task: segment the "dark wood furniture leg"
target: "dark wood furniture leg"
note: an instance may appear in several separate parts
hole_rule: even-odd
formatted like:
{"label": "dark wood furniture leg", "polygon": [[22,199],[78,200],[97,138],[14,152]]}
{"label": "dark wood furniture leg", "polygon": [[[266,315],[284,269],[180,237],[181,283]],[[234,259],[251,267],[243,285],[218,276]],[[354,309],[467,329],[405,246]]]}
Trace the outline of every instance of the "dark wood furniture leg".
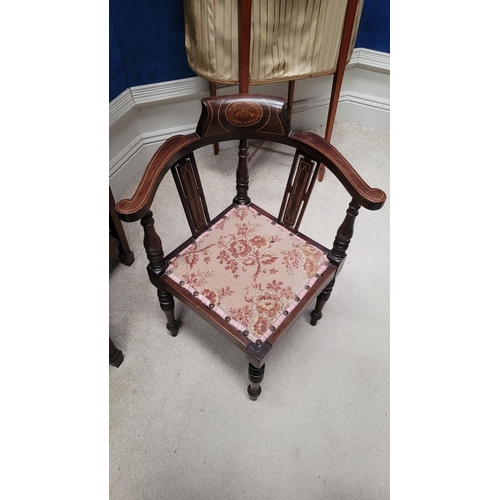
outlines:
{"label": "dark wood furniture leg", "polygon": [[[337,264],[338,268],[336,276],[340,273],[350,241],[353,235],[355,219],[359,212],[360,206],[353,198],[346,212],[345,218],[338,230],[334,242],[333,247],[327,258],[333,263]],[[330,297],[335,281],[335,277],[318,296],[315,309],[311,312],[311,325],[315,326],[322,317],[322,310],[325,304]]]}
{"label": "dark wood furniture leg", "polygon": [[[211,97],[215,97],[217,95],[216,92],[216,83],[212,81],[209,81],[209,92]],[[218,155],[219,153],[219,143],[214,143],[213,145],[214,155]]]}
{"label": "dark wood furniture leg", "polygon": [[124,357],[122,351],[118,350],[115,346],[110,337],[109,340],[109,362],[112,366],[119,367],[123,361]]}
{"label": "dark wood furniture leg", "polygon": [[179,322],[175,319],[174,308],[175,305],[173,296],[167,290],[163,289],[158,289],[158,296],[160,305],[166,316],[167,320],[166,328],[170,333],[174,337],[178,335]]}
{"label": "dark wood furniture leg", "polygon": [[330,297],[335,282],[334,278],[323,290],[318,297],[316,303],[315,309],[311,313],[311,325],[315,326],[322,317],[322,310],[324,306]]}
{"label": "dark wood furniture leg", "polygon": [[247,389],[250,399],[253,401],[257,400],[258,396],[261,394],[262,390],[260,384],[264,378],[265,364],[258,368],[249,363],[249,375],[250,383]]}
{"label": "dark wood furniture leg", "polygon": [[158,296],[161,307],[167,318],[167,328],[172,336],[177,336],[179,325],[175,318],[174,311],[174,300],[172,294],[166,290],[163,282],[160,278],[164,273],[167,266],[163,252],[161,240],[154,227],[153,213],[149,210],[141,220],[141,224],[144,229],[144,245],[149,263],[147,269],[151,283],[158,289]]}
{"label": "dark wood furniture leg", "polygon": [[115,207],[115,201],[110,187],[109,189],[109,230],[113,241],[110,241],[110,252],[117,247],[119,251],[119,258],[122,263],[129,266],[134,262],[134,254],[130,249],[128,243],[122,224],[121,220],[118,218]]}

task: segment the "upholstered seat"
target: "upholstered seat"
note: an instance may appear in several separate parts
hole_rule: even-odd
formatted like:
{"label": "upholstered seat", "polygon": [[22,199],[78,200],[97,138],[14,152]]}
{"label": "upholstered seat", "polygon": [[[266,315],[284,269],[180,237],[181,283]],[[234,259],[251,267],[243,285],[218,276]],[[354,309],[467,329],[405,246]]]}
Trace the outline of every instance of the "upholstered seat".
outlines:
{"label": "upholstered seat", "polygon": [[327,259],[328,249],[307,240],[276,223],[276,219],[254,205],[242,205],[229,208],[222,217],[179,253],[168,256],[169,262],[166,272],[168,285],[170,280],[193,295],[200,305],[211,309],[231,327],[253,342],[258,340],[265,341],[273,334],[279,333],[279,327],[294,309],[300,308],[310,297],[314,298],[315,285],[331,264]]}
{"label": "upholstered seat", "polygon": [[[313,133],[292,133],[284,99],[247,94],[203,99],[201,116],[195,133],[168,139],[158,150],[150,161],[132,198],[118,202],[116,209],[121,219],[128,222],[140,220],[144,230],[144,244],[149,262],[148,271],[150,280],[157,289],[160,305],[167,317],[167,329],[175,337],[180,327],[174,313],[174,297],[182,301],[245,353],[249,364],[249,395],[253,401],[260,395],[266,359],[274,344],[303,311],[317,301],[311,313],[311,325],[316,325],[344,263],[354,228],[354,222],[361,206],[374,211],[381,208],[386,200],[382,190],[369,187],[341,154],[331,145]],[[296,151],[278,217],[274,217],[252,203],[248,195],[248,139],[273,141],[295,147]],[[337,178],[353,198],[340,225],[331,249],[325,248],[298,231],[322,163]],[[206,145],[239,138],[238,166],[236,172],[236,194],[231,205],[215,218],[210,218],[193,152]],[[193,236],[165,256],[160,238],[156,232],[151,207],[159,184],[170,169],[173,176]]]}

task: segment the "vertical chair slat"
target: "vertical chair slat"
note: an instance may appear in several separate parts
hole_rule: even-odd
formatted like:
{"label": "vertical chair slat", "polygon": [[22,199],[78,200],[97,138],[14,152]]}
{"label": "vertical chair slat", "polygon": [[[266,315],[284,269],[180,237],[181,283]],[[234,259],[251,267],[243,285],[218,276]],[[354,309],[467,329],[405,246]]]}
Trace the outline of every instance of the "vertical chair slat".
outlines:
{"label": "vertical chair slat", "polygon": [[178,162],[172,169],[172,172],[193,237],[198,236],[208,225],[210,218],[196,163],[193,154],[191,153]]}
{"label": "vertical chair slat", "polygon": [[278,221],[291,231],[297,232],[305,212],[317,175],[319,166],[317,162],[297,150],[291,169],[280,210]]}

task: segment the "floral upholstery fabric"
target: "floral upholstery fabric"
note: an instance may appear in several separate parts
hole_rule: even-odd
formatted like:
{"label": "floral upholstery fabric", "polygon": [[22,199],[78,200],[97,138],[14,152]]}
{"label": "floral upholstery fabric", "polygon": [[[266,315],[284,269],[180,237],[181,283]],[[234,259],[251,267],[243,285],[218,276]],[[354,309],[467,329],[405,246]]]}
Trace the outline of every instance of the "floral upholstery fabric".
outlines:
{"label": "floral upholstery fabric", "polygon": [[199,300],[253,341],[267,339],[307,293],[329,264],[324,252],[258,212],[252,206],[239,206],[230,210],[226,215],[170,261],[167,272],[170,278],[188,290]]}

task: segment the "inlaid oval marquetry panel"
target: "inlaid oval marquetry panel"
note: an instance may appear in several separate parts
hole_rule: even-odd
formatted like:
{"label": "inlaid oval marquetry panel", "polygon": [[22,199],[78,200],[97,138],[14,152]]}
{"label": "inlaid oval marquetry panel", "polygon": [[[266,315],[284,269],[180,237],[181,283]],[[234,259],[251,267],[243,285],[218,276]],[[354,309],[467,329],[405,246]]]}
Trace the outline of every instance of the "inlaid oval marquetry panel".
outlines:
{"label": "inlaid oval marquetry panel", "polygon": [[218,96],[202,99],[202,114],[195,132],[201,137],[206,137],[223,134],[236,134],[257,132],[261,134],[274,134],[287,136],[290,132],[290,124],[284,98],[260,95],[234,95],[232,96]]}
{"label": "inlaid oval marquetry panel", "polygon": [[225,115],[228,122],[235,126],[247,126],[255,124],[259,122],[263,116],[263,109],[258,103],[250,101],[238,101],[230,104],[226,110]]}

